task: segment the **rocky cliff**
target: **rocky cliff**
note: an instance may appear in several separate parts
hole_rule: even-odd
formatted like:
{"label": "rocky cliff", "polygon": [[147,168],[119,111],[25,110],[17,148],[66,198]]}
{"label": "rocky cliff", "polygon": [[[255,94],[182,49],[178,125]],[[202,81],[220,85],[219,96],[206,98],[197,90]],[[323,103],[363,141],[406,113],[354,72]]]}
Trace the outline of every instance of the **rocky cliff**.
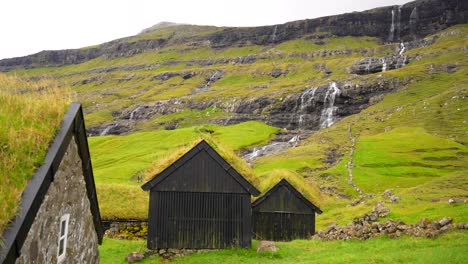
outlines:
{"label": "rocky cliff", "polygon": [[[185,43],[191,43],[191,45],[203,45],[208,41],[210,48],[220,48],[232,46],[240,46],[253,44],[262,45],[271,45],[311,34],[311,38],[321,38],[320,34],[314,35],[315,33],[326,32],[338,36],[368,36],[377,37],[384,42],[397,42],[414,40],[456,24],[467,23],[468,19],[468,2],[459,0],[419,0],[400,6],[389,6],[365,11],[298,21],[277,25],[249,28],[220,28],[214,32],[203,36],[188,35],[183,38],[175,40],[171,38],[141,39],[135,41],[125,38],[102,44],[98,46],[84,49],[79,49],[48,51],[44,51],[31,55],[22,57],[0,60],[0,71],[7,71],[17,68],[25,68],[49,66],[57,66],[81,63],[101,56],[105,58],[112,58],[130,56],[151,50],[159,49],[167,45]],[[142,32],[145,33],[151,32],[152,28]]]}

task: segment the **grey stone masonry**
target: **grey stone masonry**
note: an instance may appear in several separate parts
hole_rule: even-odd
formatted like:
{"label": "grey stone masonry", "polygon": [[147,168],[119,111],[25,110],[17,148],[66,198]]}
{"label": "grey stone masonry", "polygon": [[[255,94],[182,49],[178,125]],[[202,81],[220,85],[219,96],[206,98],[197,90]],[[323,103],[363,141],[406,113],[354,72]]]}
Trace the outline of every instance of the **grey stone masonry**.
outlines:
{"label": "grey stone masonry", "polygon": [[73,136],[70,143],[44,199],[29,231],[26,239],[21,249],[20,256],[17,258],[16,263],[52,264],[57,263],[60,226],[60,220],[63,215],[68,214],[70,215],[69,219],[65,259],[59,263],[99,263],[98,242],[98,238],[95,230],[84,178],[81,161],[75,139]]}

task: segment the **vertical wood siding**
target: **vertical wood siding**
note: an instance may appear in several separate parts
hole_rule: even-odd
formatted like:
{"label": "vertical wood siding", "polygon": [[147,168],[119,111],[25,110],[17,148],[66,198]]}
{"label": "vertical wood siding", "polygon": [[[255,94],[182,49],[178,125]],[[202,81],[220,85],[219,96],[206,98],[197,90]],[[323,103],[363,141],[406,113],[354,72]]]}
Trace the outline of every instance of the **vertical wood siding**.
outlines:
{"label": "vertical wood siding", "polygon": [[307,239],[315,233],[315,214],[303,214],[279,212],[253,212],[253,227],[255,238],[259,240],[288,241],[295,239]]}
{"label": "vertical wood siding", "polygon": [[148,240],[148,248],[152,249],[169,248],[204,248],[208,249],[212,248],[247,247],[251,247],[251,217],[250,194],[218,193],[188,192],[168,192],[152,191],[150,197],[150,206]]}

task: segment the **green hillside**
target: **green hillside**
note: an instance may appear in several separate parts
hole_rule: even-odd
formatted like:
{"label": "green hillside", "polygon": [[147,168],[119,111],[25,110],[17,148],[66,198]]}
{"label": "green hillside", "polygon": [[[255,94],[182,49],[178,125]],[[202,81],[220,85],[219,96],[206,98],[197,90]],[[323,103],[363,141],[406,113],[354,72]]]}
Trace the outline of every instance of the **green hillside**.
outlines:
{"label": "green hillside", "polygon": [[[468,171],[467,105],[464,101],[467,93],[466,45],[467,25],[454,26],[427,38],[424,44],[406,44],[414,46],[405,52],[411,62],[401,68],[363,75],[351,74],[349,69],[363,58],[390,56],[399,50],[399,43],[385,43],[374,37],[340,37],[324,33],[307,34],[299,38],[266,46],[247,44],[215,49],[196,41],[192,44],[176,40],[191,38],[202,38],[206,34],[221,32],[224,28],[173,25],[128,38],[124,41],[171,37],[171,42],[164,47],[130,56],[111,58],[100,57],[78,64],[53,67],[18,69],[9,73],[28,78],[54,78],[62,85],[70,86],[84,104],[87,128],[101,130],[113,122],[128,123],[129,130],[118,136],[96,136],[89,139],[102,216],[107,219],[122,218],[146,219],[147,210],[147,194],[140,190],[137,178],[154,163],[167,157],[170,153],[204,135],[211,135],[222,144],[242,155],[246,149],[267,144],[280,131],[286,131],[285,127],[275,128],[261,122],[269,122],[273,108],[283,104],[291,94],[298,94],[308,87],[328,84],[332,81],[344,84],[350,83],[370,90],[383,86],[388,87],[370,98],[371,103],[361,105],[362,109],[343,116],[331,127],[318,130],[295,147],[256,159],[251,166],[260,181],[267,179],[269,174],[278,170],[300,175],[317,192],[313,195],[325,213],[317,218],[318,230],[333,222],[345,224],[354,218],[370,210],[377,201],[383,200],[382,193],[389,188],[402,199],[399,203],[389,204],[391,211],[389,218],[415,222],[422,217],[437,219],[446,216],[454,217],[456,222],[468,220],[468,208],[464,201],[468,195],[468,183],[465,176]],[[259,98],[266,98],[274,102],[271,108],[263,108],[249,113],[247,117],[256,121],[224,126],[231,119],[240,115],[229,110]],[[131,113],[140,106],[156,103],[168,110],[131,121]],[[353,183],[367,195],[357,206],[349,206],[360,194],[348,183],[350,170],[353,175]],[[357,88],[346,91],[354,102],[367,95],[351,95]],[[220,71],[221,78],[207,81]],[[458,200],[453,206],[447,203],[449,198]],[[297,128],[294,133],[303,133],[303,128]],[[254,102],[246,107],[258,107]],[[208,83],[209,88],[198,91]]]}

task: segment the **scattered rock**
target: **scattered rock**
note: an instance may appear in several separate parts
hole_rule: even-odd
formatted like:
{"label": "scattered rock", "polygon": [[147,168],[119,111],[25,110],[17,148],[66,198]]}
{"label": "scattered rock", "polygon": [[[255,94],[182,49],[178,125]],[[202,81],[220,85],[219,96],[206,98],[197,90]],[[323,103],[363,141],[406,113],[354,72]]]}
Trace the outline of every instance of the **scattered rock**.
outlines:
{"label": "scattered rock", "polygon": [[287,71],[288,70],[284,71],[278,68],[274,68],[271,73],[270,75],[275,78],[277,78],[281,76],[281,75],[285,75],[289,72]]}
{"label": "scattered rock", "polygon": [[445,226],[451,223],[452,223],[453,219],[452,221],[452,218],[445,217],[444,219],[443,217],[443,219],[439,221],[440,226]]}
{"label": "scattered rock", "polygon": [[280,249],[276,247],[275,242],[271,241],[260,241],[259,245],[257,247],[257,252],[276,252]]}
{"label": "scattered rock", "polygon": [[144,254],[139,252],[133,252],[129,254],[125,257],[125,260],[129,263],[131,263],[138,262],[144,258]]}

